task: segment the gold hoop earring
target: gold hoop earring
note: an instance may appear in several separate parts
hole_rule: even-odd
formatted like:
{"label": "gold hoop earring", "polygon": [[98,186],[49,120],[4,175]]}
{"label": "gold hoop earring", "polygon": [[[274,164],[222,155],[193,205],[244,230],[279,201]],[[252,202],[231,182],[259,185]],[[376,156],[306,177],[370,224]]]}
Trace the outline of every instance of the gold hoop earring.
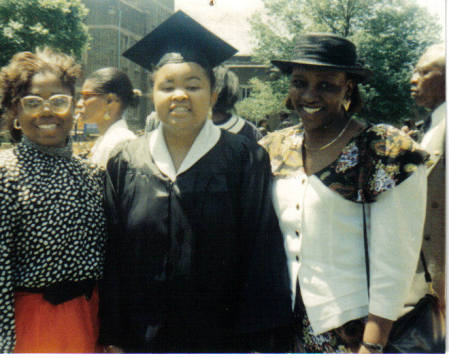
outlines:
{"label": "gold hoop earring", "polygon": [[344,104],[343,102],[343,106],[346,112],[348,112],[351,104],[351,100],[349,99],[345,99]]}
{"label": "gold hoop earring", "polygon": [[21,127],[19,122],[17,118],[15,118],[13,122],[13,125],[14,129],[19,130],[21,130]]}
{"label": "gold hoop earring", "polygon": [[103,119],[106,121],[109,121],[111,119],[111,115],[110,117],[109,112],[106,112]]}

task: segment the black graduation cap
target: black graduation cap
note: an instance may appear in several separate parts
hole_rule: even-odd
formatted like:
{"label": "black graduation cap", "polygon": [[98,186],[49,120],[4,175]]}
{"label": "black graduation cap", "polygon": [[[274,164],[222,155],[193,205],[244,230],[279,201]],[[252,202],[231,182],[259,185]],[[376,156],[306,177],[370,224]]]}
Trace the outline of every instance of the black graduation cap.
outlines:
{"label": "black graduation cap", "polygon": [[193,58],[202,59],[202,63],[206,62],[211,68],[216,66],[234,55],[237,51],[236,49],[212,33],[186,14],[179,10],[158,26],[130,48],[123,53],[123,56],[143,67],[150,70],[156,65],[165,54],[174,52],[179,53],[187,58]]}

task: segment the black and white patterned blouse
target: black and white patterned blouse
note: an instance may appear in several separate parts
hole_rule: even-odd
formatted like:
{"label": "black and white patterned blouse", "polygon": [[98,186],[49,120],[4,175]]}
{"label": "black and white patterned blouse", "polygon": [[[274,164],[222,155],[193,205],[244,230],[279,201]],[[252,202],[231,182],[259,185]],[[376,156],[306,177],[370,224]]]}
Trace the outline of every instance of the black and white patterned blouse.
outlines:
{"label": "black and white patterned blouse", "polygon": [[64,148],[42,147],[24,137],[21,143],[14,148],[0,152],[0,352],[12,352],[15,344],[14,293],[16,287],[35,288],[39,289],[61,282],[77,282],[91,279],[97,280],[101,277],[104,258],[105,232],[105,221],[102,203],[103,199],[103,171],[72,154],[71,142]]}

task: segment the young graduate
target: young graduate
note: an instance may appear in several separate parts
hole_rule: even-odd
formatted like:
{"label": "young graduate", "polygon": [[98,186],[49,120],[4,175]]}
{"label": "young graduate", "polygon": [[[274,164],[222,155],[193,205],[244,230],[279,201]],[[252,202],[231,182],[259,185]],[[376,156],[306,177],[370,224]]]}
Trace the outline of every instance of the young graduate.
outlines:
{"label": "young graduate", "polygon": [[125,57],[152,71],[153,99],[160,123],[155,130],[124,145],[107,163],[105,198],[110,237],[107,253],[104,279],[100,292],[101,341],[109,352],[219,352],[286,351],[277,338],[289,339],[286,332],[276,336],[280,329],[289,325],[291,306],[288,272],[282,238],[271,202],[271,179],[269,159],[264,149],[248,139],[219,129],[207,117],[215,101],[213,68],[234,54],[236,50],[208,31],[180,10],[124,53]]}

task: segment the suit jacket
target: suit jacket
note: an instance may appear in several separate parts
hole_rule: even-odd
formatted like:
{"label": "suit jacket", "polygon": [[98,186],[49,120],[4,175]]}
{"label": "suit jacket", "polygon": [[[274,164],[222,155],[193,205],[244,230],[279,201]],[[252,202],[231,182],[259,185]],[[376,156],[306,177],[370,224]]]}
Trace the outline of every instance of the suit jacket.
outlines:
{"label": "suit jacket", "polygon": [[[429,271],[431,274],[434,288],[444,306],[445,302],[445,182],[445,173],[446,169],[445,156],[445,119],[446,107],[444,102],[431,114],[431,121],[424,131],[421,142],[422,147],[430,154],[433,165],[428,167],[428,185],[426,217],[424,231],[422,249],[426,259]],[[422,264],[421,263],[417,271],[423,273],[418,276],[409,299],[409,303],[414,303],[428,291],[427,283],[425,283]]]}

